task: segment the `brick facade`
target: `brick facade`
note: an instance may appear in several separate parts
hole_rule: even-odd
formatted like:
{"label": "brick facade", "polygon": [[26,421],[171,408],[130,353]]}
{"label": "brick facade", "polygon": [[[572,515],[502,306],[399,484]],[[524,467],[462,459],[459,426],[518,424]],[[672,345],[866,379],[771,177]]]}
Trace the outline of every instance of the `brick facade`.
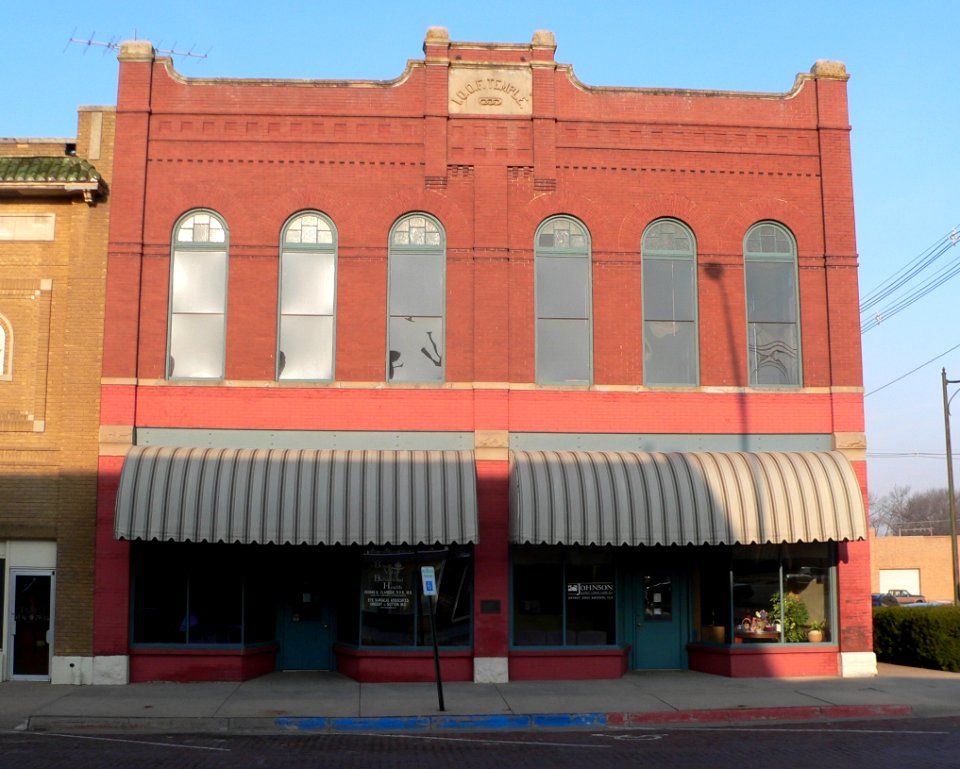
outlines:
{"label": "brick facade", "polygon": [[[0,215],[8,223],[25,217],[52,217],[49,231],[0,238],[0,312],[7,324],[8,353],[12,338],[12,354],[5,377],[0,377],[0,559],[5,555],[8,570],[38,567],[56,569],[52,679],[61,682],[75,680],[72,669],[89,679],[93,654],[94,515],[96,497],[101,357],[109,204],[115,112],[112,108],[93,107],[80,109],[77,140],[0,140],[0,158],[81,158],[90,162],[101,176],[100,189],[85,192],[68,181],[51,182],[42,188],[28,181],[9,181],[0,187]],[[8,580],[2,600],[3,642],[7,641],[11,594]],[[11,649],[6,649],[6,664],[0,678],[10,673]]]}
{"label": "brick facade", "polygon": [[[121,48],[113,212],[109,243],[102,390],[97,606],[97,654],[124,655],[128,641],[124,617],[129,544],[112,540],[110,515],[123,452],[147,430],[314,432],[323,440],[384,430],[402,435],[472,433],[478,464],[481,536],[476,549],[475,598],[509,604],[506,490],[508,447],[523,435],[549,434],[573,447],[581,437],[636,438],[654,450],[665,437],[708,449],[726,440],[765,440],[772,446],[844,449],[864,478],[862,384],[845,70],[835,63],[820,62],[784,95],[587,87],[554,58],[553,35],[538,32],[528,46],[451,43],[442,30],[431,30],[424,44],[425,59],[411,62],[397,80],[385,83],[185,80],[143,40]],[[334,381],[304,383],[276,381],[278,252],[281,227],[290,216],[305,209],[323,212],[338,229]],[[207,382],[166,379],[172,227],[181,215],[196,208],[216,211],[230,229],[224,378]],[[444,226],[446,253],[443,382],[433,385],[386,383],[388,266],[387,238],[394,221],[411,212],[426,212]],[[555,214],[573,216],[590,230],[592,277],[592,385],[548,386],[536,383],[534,232]],[[696,236],[700,384],[681,388],[644,387],[640,239],[647,225],[664,216],[684,222]],[[796,236],[803,386],[787,388],[749,387],[743,240],[752,224],[770,219]],[[852,542],[841,564],[841,651],[870,652],[869,617],[856,608],[869,580],[867,549]],[[476,615],[474,653],[479,657],[506,657],[509,625],[503,615]],[[466,108],[473,87],[484,100]]]}
{"label": "brick facade", "polygon": [[[920,593],[929,601],[953,602],[954,587],[951,579],[952,565],[952,550],[949,536],[876,536],[872,530],[870,540],[872,559],[871,588],[872,593],[881,592],[881,572],[889,570],[909,570],[918,573]],[[909,585],[902,585],[906,589],[910,589]]]}

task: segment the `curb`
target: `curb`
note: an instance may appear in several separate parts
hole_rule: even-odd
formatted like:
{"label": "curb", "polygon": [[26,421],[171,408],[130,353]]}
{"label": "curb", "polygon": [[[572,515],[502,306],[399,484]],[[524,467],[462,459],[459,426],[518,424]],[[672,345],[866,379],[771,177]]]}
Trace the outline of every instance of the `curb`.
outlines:
{"label": "curb", "polygon": [[750,722],[807,721],[888,717],[908,717],[914,713],[910,705],[852,705],[848,706],[812,706],[722,709],[660,712],[561,713],[553,714],[432,716],[347,718],[339,717],[284,717],[275,719],[274,724],[280,731],[313,732],[358,732],[444,730],[510,730],[618,727],[652,725],[708,724]]}

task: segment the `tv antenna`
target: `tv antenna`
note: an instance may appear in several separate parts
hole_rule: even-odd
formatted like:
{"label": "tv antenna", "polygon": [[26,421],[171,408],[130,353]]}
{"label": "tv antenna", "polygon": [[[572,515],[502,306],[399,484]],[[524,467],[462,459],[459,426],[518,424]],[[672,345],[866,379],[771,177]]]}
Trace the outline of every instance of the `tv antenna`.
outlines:
{"label": "tv antenna", "polygon": [[[84,46],[84,56],[91,47],[99,47],[104,49],[104,55],[109,50],[118,50],[123,42],[117,36],[113,36],[108,40],[95,40],[95,32],[91,32],[90,36],[85,39],[75,37],[76,29],[68,40],[67,46],[75,44]],[[198,53],[194,50],[196,46],[191,46],[190,50],[177,50],[175,42],[171,48],[162,48],[162,40],[154,49],[157,54],[199,59],[207,59],[210,49],[203,53]],[[133,40],[138,39],[135,31]]]}

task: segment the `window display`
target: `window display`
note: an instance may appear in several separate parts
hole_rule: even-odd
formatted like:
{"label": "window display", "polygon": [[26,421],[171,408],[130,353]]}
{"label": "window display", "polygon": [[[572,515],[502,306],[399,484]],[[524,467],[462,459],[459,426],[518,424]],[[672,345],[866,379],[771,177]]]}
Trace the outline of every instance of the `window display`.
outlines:
{"label": "window display", "polygon": [[733,551],[732,594],[734,623],[733,636],[737,643],[764,642],[803,643],[830,640],[828,627],[833,614],[831,552],[827,544],[799,544],[779,546],[773,545],[742,547],[735,547]]}

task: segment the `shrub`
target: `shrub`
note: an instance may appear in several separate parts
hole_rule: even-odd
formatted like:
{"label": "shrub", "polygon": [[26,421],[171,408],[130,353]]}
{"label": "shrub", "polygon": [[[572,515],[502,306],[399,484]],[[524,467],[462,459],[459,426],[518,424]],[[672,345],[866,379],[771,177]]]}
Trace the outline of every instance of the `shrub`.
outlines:
{"label": "shrub", "polygon": [[951,606],[918,608],[892,607],[874,608],[873,613],[874,649],[879,661],[912,666],[956,672],[960,672],[960,608]]}

